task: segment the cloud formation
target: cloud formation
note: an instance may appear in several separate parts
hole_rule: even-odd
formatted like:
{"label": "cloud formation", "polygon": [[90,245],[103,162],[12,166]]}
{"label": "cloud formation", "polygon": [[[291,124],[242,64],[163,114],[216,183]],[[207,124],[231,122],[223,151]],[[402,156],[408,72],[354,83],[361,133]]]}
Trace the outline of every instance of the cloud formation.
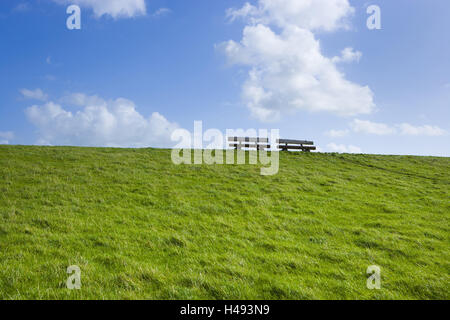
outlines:
{"label": "cloud formation", "polygon": [[27,118],[37,129],[39,137],[37,144],[52,145],[65,145],[111,147],[167,147],[173,144],[170,139],[172,131],[179,127],[174,123],[169,122],[166,118],[157,112],[152,113],[150,117],[146,118],[137,111],[135,105],[132,101],[122,98],[107,101],[97,96],[88,96],[80,93],[71,95],[60,100],[82,108],[77,111],[71,111],[63,108],[60,104],[50,101],[42,105],[33,105],[25,110]]}
{"label": "cloud formation", "polygon": [[88,8],[92,9],[96,17],[101,17],[105,15],[108,15],[114,18],[128,18],[147,14],[146,13],[146,5],[145,0],[52,0],[60,4],[68,5],[75,4],[81,7]]}
{"label": "cloud formation", "polygon": [[358,51],[355,51],[352,47],[348,47],[341,51],[341,56],[336,56],[331,59],[335,63],[346,63],[355,62],[353,61],[359,62],[362,56],[362,52]]}
{"label": "cloud formation", "polygon": [[346,153],[362,153],[362,150],[358,147],[351,145],[347,145],[331,143],[327,145],[327,150],[331,151],[329,152]]}
{"label": "cloud formation", "polygon": [[326,135],[333,138],[341,138],[349,135],[349,130],[345,129],[346,130],[330,130],[326,132],[325,131],[325,136]]}
{"label": "cloud formation", "polygon": [[219,45],[219,49],[223,51],[231,64],[249,67],[248,77],[242,88],[243,99],[253,116],[263,121],[277,120],[284,114],[288,114],[300,110],[329,112],[343,116],[371,113],[375,106],[371,89],[349,81],[338,70],[335,63],[357,61],[362,55],[350,48],[345,49],[338,61],[322,56],[320,45],[313,32],[318,30],[331,31],[347,27],[347,19],[355,12],[347,0],[259,0],[256,6],[247,3],[240,9],[229,9],[227,15],[232,21],[240,18],[247,22],[240,43],[230,40]]}
{"label": "cloud formation", "polygon": [[259,0],[257,7],[247,3],[240,9],[229,9],[226,14],[233,21],[239,18],[248,19],[250,23],[255,24],[274,25],[281,28],[292,26],[300,28],[314,31],[318,30],[331,31],[341,28],[348,28],[348,17],[354,13],[354,8],[352,8],[347,0]]}
{"label": "cloud formation", "polygon": [[23,88],[25,89],[21,89],[20,92],[24,98],[36,100],[45,101],[48,99],[48,95],[46,94],[40,89],[31,90],[27,89]]}
{"label": "cloud formation", "polygon": [[410,124],[406,123],[402,123],[402,124],[397,125],[402,135],[419,136],[443,136],[449,133],[445,130],[437,126],[426,125],[420,126],[414,126]]}
{"label": "cloud formation", "polygon": [[400,133],[401,135],[418,136],[442,136],[447,134],[447,131],[437,126],[425,125],[420,126],[416,126],[406,123],[399,124],[392,126],[386,124],[373,122],[364,120],[355,119],[351,124],[353,131],[359,133],[363,133],[379,135],[390,135]]}
{"label": "cloud formation", "polygon": [[377,123],[365,120],[354,119],[352,123],[350,125],[354,132],[359,133],[364,133],[378,135],[386,135],[393,134],[397,131],[393,128],[385,124],[381,123]]}
{"label": "cloud formation", "polygon": [[[356,133],[384,136],[385,135],[393,135],[400,134],[406,136],[444,136],[448,134],[448,131],[437,126],[427,125],[415,126],[411,124],[407,123],[392,125],[374,122],[367,120],[354,119],[350,124],[352,131]],[[325,135],[336,138],[337,137],[343,137],[349,134],[349,129],[343,130],[332,130],[325,132]]]}

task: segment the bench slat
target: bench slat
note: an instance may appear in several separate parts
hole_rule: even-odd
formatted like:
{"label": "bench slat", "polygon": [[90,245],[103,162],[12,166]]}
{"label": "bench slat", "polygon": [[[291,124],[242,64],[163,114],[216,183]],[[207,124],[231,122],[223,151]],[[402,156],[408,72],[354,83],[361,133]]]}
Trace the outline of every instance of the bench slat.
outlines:
{"label": "bench slat", "polygon": [[[229,137],[226,139],[230,142],[229,146],[239,150],[246,148],[261,150],[270,149],[272,145],[268,144],[269,140],[268,138],[242,137]],[[278,144],[278,149],[281,149],[282,151],[295,150],[301,150],[307,152],[312,150],[316,150],[316,148],[313,141],[303,140],[281,139],[277,139],[276,141]]]}
{"label": "bench slat", "polygon": [[315,142],[303,140],[299,140],[283,139],[277,139],[277,143],[284,144],[296,144],[309,145],[313,145],[314,143]]}
{"label": "bench slat", "polygon": [[314,146],[301,146],[295,145],[297,146],[287,145],[279,145],[278,148],[285,150],[290,150],[288,149],[295,150],[316,150],[316,147]]}
{"label": "bench slat", "polygon": [[228,137],[228,141],[231,142],[258,142],[267,143],[269,142],[268,138],[261,138],[243,137]]}
{"label": "bench slat", "polygon": [[230,143],[229,145],[230,147],[245,148],[256,148],[261,149],[270,148],[270,145],[258,144],[247,144],[241,143],[237,142],[239,143]]}

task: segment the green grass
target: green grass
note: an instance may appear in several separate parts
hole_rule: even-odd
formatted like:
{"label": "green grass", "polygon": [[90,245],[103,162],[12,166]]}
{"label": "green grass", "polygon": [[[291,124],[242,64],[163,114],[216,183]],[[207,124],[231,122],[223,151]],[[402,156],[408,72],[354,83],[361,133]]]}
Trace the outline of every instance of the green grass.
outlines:
{"label": "green grass", "polygon": [[[261,176],[256,165],[172,165],[169,150],[0,146],[0,299],[350,299],[450,299],[449,213],[450,159],[429,157],[282,153],[280,157],[280,172],[273,176]],[[366,285],[368,265],[381,266],[382,290],[367,290]],[[68,290],[66,268],[77,264],[82,270],[82,290]]]}

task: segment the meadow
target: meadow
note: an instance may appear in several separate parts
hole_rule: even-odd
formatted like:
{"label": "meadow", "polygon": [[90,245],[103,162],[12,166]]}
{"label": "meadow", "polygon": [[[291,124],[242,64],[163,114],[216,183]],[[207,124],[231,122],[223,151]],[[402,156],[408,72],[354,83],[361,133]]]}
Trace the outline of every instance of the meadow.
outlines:
{"label": "meadow", "polygon": [[[449,243],[450,193],[450,158],[404,156],[304,153],[281,153],[279,174],[261,177],[258,165],[173,165],[169,150],[56,147],[0,146],[0,299],[450,299],[450,258]],[[67,266],[80,266],[82,286],[80,290],[66,289]],[[374,264],[381,268],[381,290],[368,290],[366,268]]]}

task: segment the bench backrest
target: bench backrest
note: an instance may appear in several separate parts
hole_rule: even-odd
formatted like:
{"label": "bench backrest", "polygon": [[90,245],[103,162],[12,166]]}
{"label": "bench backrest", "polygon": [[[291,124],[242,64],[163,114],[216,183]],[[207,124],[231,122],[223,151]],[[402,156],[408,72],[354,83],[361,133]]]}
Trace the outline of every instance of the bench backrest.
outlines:
{"label": "bench backrest", "polygon": [[[228,137],[228,141],[231,142],[229,146],[239,150],[243,148],[251,148],[259,150],[265,150],[271,148],[268,138],[250,137]],[[316,150],[316,148],[313,141],[302,140],[282,139],[277,139],[276,141],[278,145],[276,146],[280,149],[284,151],[291,150],[300,150],[308,152],[312,150]]]}
{"label": "bench backrest", "polygon": [[282,139],[277,139],[278,147],[280,149],[283,151],[294,150],[299,150],[307,152],[309,152],[313,150],[316,150],[316,148],[313,141],[300,140]]}
{"label": "bench backrest", "polygon": [[231,141],[238,142],[252,142],[257,143],[261,142],[264,143],[268,143],[269,141],[269,139],[267,138],[262,138],[240,137],[228,137],[228,141],[231,142]]}
{"label": "bench backrest", "polygon": [[228,141],[232,143],[229,144],[230,147],[234,147],[235,149],[250,148],[261,150],[269,149],[270,145],[268,144],[269,140],[268,138],[263,138],[241,137],[228,137]]}
{"label": "bench backrest", "polygon": [[277,139],[277,143],[282,144],[292,144],[309,145],[314,145],[314,143],[313,141],[301,140],[282,139]]}

